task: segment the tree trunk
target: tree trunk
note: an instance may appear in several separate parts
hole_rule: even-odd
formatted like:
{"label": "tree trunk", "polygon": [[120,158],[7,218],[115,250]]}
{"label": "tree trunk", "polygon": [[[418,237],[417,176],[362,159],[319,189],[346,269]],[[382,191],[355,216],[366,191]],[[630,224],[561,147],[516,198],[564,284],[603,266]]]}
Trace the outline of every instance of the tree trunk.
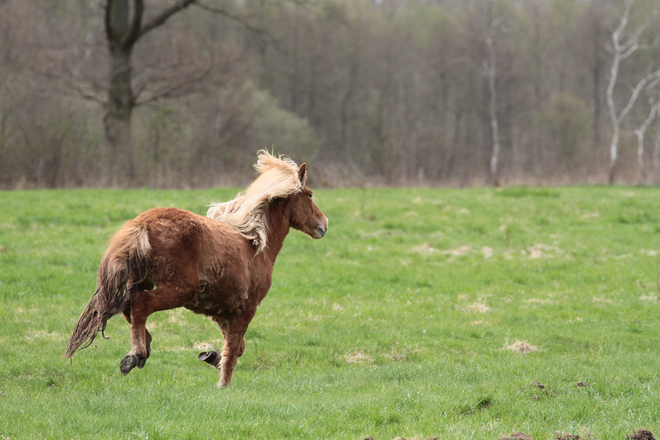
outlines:
{"label": "tree trunk", "polygon": [[660,168],[660,124],[658,124],[658,127],[656,131],[653,154],[653,167],[657,174],[657,172]]}
{"label": "tree trunk", "polygon": [[597,151],[600,149],[601,141],[600,127],[601,117],[601,83],[602,77],[601,54],[601,29],[600,18],[598,15],[594,15],[592,26],[593,31],[592,46],[594,61],[592,70],[593,88],[593,118],[592,135],[593,151]]}
{"label": "tree trunk", "polygon": [[497,99],[495,79],[496,79],[496,55],[492,40],[488,37],[486,41],[489,52],[489,62],[487,75],[490,95],[489,111],[491,126],[493,146],[490,162],[490,174],[493,185],[500,186],[498,165],[501,148],[499,132],[499,125],[497,113]]}
{"label": "tree trunk", "polygon": [[104,125],[106,140],[108,144],[113,163],[111,168],[113,184],[120,184],[123,178],[131,179],[134,173],[132,159],[130,124],[132,111],[134,106],[134,97],[131,85],[131,76],[130,53],[121,49],[111,50],[111,69],[108,99],[104,119]]}
{"label": "tree trunk", "polygon": [[651,102],[651,108],[647,117],[643,124],[637,129],[633,131],[636,136],[638,141],[637,157],[638,179],[638,184],[643,184],[646,179],[644,161],[644,139],[647,129],[655,118],[658,108],[658,104],[654,102]]}
{"label": "tree trunk", "polygon": [[111,60],[109,77],[108,98],[103,120],[106,140],[110,157],[110,184],[122,186],[134,177],[131,143],[130,122],[135,99],[131,84],[131,54],[135,39],[131,32],[136,33],[134,26],[139,30],[139,23],[131,23],[129,0],[108,0],[106,8],[106,30]]}
{"label": "tree trunk", "polygon": [[615,50],[612,65],[610,71],[610,77],[606,93],[606,97],[612,128],[612,136],[610,144],[609,176],[608,180],[610,184],[613,184],[615,180],[615,168],[618,157],[618,149],[620,126],[620,120],[616,110],[613,95],[614,88],[617,82],[621,53],[620,49],[618,47],[618,34],[615,33],[614,39],[614,43]]}

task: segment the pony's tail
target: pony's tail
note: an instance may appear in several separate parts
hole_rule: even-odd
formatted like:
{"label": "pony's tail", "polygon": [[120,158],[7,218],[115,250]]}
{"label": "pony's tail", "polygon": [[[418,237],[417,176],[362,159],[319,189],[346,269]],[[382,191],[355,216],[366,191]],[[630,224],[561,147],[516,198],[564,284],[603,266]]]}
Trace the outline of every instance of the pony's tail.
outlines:
{"label": "pony's tail", "polygon": [[133,220],[128,222],[122,229],[113,236],[99,266],[97,284],[97,288],[80,317],[69,340],[65,358],[71,358],[78,349],[83,349],[91,345],[99,330],[103,335],[108,319],[124,310],[138,284],[146,278],[151,249],[146,225]]}

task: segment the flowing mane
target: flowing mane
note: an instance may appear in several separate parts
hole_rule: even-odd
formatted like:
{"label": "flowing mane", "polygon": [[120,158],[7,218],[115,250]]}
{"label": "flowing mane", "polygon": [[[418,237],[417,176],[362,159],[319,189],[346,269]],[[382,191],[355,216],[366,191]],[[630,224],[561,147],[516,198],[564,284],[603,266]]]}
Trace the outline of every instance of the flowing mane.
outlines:
{"label": "flowing mane", "polygon": [[302,191],[304,186],[298,176],[298,166],[294,161],[285,156],[276,157],[264,150],[260,150],[255,168],[260,175],[243,193],[239,193],[236,198],[228,202],[211,204],[206,217],[220,221],[236,229],[242,236],[251,241],[257,247],[256,254],[262,253],[266,245],[266,210],[272,200],[279,198],[285,198],[291,195]]}

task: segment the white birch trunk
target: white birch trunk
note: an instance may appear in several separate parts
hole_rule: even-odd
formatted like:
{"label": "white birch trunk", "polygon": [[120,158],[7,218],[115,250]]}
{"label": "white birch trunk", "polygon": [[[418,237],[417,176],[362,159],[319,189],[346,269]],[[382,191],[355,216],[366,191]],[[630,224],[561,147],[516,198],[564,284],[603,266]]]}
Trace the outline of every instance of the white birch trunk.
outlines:
{"label": "white birch trunk", "polygon": [[658,103],[651,103],[651,109],[645,121],[638,129],[634,130],[634,134],[636,135],[638,143],[637,154],[638,182],[641,184],[645,180],[644,159],[643,160],[644,152],[644,141],[645,133],[649,126],[655,118],[658,108]]}
{"label": "white birch trunk", "polygon": [[653,166],[656,171],[660,168],[660,124],[659,122],[658,127],[656,133],[654,145],[653,158]]}
{"label": "white birch trunk", "polygon": [[490,102],[489,109],[491,124],[493,146],[490,163],[490,172],[493,183],[499,187],[498,165],[501,148],[499,133],[499,126],[497,114],[497,99],[495,79],[496,75],[496,55],[491,38],[485,38],[489,52],[489,59],[487,72],[490,97]]}

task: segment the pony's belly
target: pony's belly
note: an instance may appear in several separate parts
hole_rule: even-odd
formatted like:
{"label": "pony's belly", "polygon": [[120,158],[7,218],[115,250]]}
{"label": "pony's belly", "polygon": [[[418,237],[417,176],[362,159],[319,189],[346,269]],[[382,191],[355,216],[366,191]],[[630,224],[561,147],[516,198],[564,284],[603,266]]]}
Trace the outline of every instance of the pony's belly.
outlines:
{"label": "pony's belly", "polygon": [[248,297],[247,290],[240,292],[228,292],[209,290],[205,290],[200,292],[190,301],[183,306],[196,313],[216,316],[240,314],[244,310]]}

